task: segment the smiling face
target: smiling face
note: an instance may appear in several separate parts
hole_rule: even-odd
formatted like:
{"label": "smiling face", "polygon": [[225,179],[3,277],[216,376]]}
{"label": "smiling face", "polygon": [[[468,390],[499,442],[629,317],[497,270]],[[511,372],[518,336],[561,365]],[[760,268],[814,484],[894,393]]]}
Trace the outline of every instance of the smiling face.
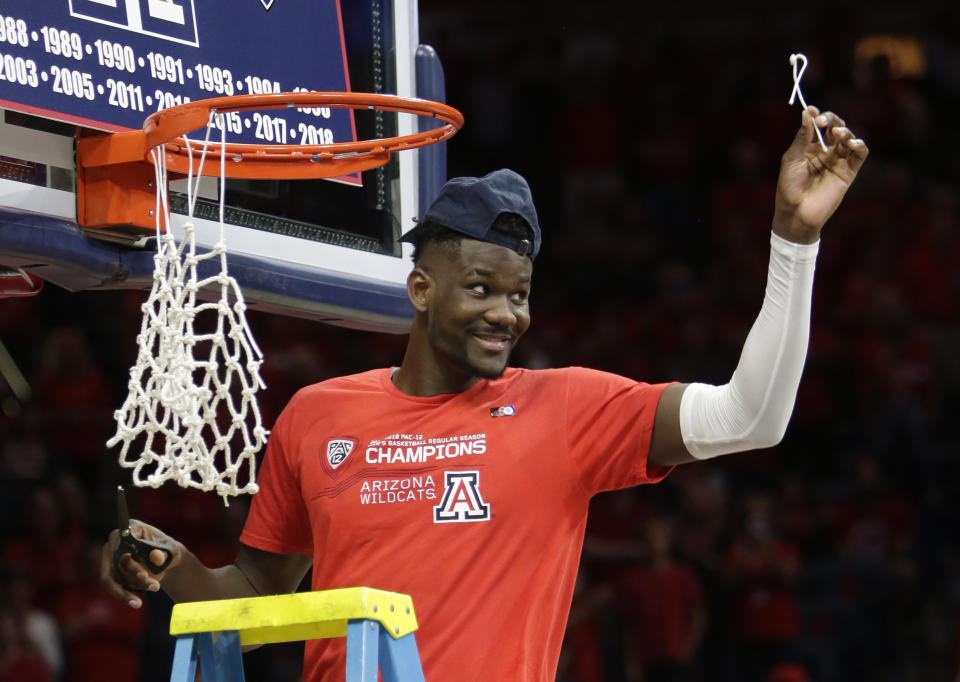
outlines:
{"label": "smiling face", "polygon": [[439,371],[479,378],[497,378],[505,371],[510,354],[518,339],[530,327],[529,300],[533,264],[530,259],[499,245],[462,238],[458,244],[430,244],[419,265],[429,278],[429,294],[418,308],[425,318],[427,343]]}

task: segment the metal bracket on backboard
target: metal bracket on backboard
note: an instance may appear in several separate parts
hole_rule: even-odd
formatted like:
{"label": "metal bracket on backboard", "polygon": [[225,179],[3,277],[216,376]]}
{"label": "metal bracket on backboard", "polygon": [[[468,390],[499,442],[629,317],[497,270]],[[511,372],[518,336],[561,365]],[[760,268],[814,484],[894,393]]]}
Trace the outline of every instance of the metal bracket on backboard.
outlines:
{"label": "metal bracket on backboard", "polygon": [[[92,153],[117,139],[116,134],[87,131],[77,137],[77,222],[84,228],[93,230],[91,236],[97,236],[96,231],[103,229],[111,231],[112,241],[123,241],[128,235],[131,242],[138,240],[146,233],[154,233],[157,228],[156,219],[157,197],[155,168],[141,159],[105,164],[88,162]],[[165,231],[166,225],[161,223],[161,231]]]}

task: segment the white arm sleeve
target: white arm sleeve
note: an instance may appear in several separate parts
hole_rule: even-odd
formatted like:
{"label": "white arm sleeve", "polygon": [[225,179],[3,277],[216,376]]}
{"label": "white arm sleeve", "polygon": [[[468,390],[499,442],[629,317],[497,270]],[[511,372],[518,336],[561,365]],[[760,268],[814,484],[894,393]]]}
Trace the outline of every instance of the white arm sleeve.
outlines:
{"label": "white arm sleeve", "polygon": [[796,244],[771,233],[771,252],[766,290],[761,310],[745,342],[738,365],[728,384],[717,386],[698,383],[690,384],[682,395],[679,412],[681,435],[690,454],[700,460],[730,453],[775,445],[783,438],[792,412],[808,345],[813,276],[819,244]]}

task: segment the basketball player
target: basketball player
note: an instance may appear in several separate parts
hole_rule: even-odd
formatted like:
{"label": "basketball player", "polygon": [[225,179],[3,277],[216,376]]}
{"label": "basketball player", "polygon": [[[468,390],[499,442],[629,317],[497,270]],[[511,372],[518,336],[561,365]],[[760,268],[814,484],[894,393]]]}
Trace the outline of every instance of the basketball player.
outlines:
{"label": "basketball player", "polygon": [[[151,526],[134,521],[135,533],[172,549],[170,567],[155,576],[126,554],[115,571],[116,530],[103,548],[102,581],[118,597],[139,608],[139,590],[164,590],[177,602],[292,592],[310,568],[315,590],[363,585],[412,595],[421,627],[417,636],[426,678],[435,681],[549,682],[554,679],[591,497],[599,491],[657,482],[675,465],[776,444],[784,434],[793,406],[807,347],[813,273],[821,229],[840,203],[867,156],[868,150],[838,116],[804,109],[801,128],[782,160],[776,198],[767,294],[728,384],[647,384],[583,368],[532,371],[506,367],[511,350],[528,327],[533,265],[542,237],[526,181],[511,171],[449,181],[407,240],[415,244],[415,266],[406,283],[415,314],[402,365],[326,381],[297,392],[273,428],[236,562],[219,568],[206,568],[185,546]],[[344,639],[306,642],[304,680],[344,680]],[[814,141],[815,125],[825,132],[827,152]]]}

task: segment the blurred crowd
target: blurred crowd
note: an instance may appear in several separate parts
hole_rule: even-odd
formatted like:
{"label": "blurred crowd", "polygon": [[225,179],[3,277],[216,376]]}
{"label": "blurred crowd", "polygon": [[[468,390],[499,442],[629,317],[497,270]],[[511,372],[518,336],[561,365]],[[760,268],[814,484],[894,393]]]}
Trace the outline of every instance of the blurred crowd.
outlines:
{"label": "blurred crowd", "polygon": [[[546,235],[534,282],[533,323],[514,360],[526,367],[584,365],[651,381],[727,381],[762,298],[778,162],[799,124],[799,110],[786,105],[792,85],[787,56],[801,50],[811,61],[803,84],[807,102],[838,112],[872,150],[858,183],[825,230],[816,279],[810,351],[790,430],[779,447],[681,467],[659,486],[602,494],[594,501],[558,679],[564,682],[848,682],[953,681],[960,651],[960,513],[949,491],[960,490],[959,437],[950,425],[960,405],[960,154],[960,10],[952,4],[766,5],[688,10],[679,5],[630,13],[628,3],[478,3],[421,1],[421,40],[437,47],[447,73],[447,99],[465,112],[468,124],[449,146],[450,174],[478,175],[506,165],[529,177]],[[166,680],[172,648],[166,630],[170,606],[164,595],[151,595],[142,611],[131,610],[99,589],[100,544],[115,521],[115,489],[130,478],[105,448],[134,354],[142,293],[67,293],[49,285],[38,298],[0,300],[0,340],[28,379],[29,398],[0,386],[0,681]],[[250,321],[266,356],[264,418],[270,424],[297,387],[328,377],[400,362],[404,340],[257,314]],[[131,491],[132,512],[186,542],[210,564],[231,560],[246,506],[170,487]],[[248,654],[248,680],[298,680],[299,648],[286,644]]]}

